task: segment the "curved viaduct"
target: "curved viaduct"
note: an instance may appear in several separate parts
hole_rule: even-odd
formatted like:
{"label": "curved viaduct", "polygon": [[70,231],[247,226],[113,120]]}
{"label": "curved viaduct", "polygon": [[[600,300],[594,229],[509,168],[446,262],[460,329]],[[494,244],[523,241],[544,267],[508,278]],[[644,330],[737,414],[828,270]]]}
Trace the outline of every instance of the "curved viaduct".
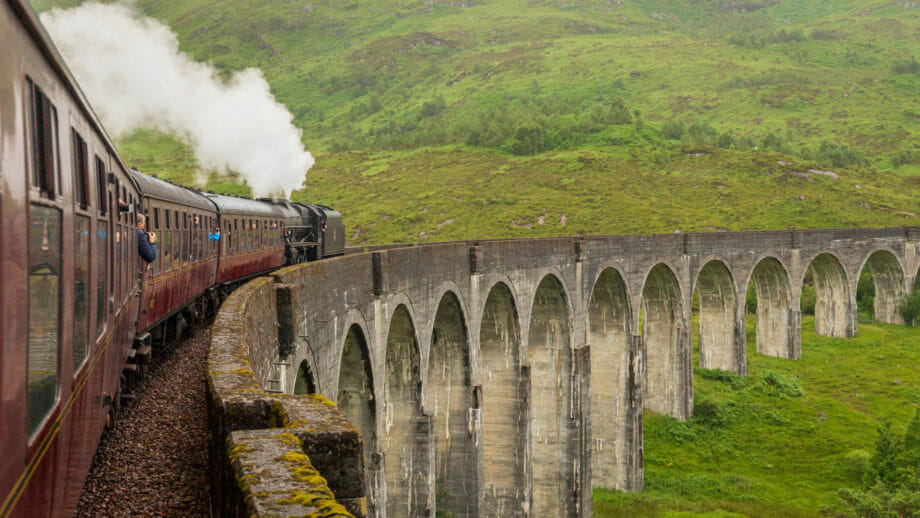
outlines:
{"label": "curved viaduct", "polygon": [[693,410],[691,305],[695,291],[699,297],[699,366],[746,374],[745,294],[749,283],[755,285],[757,353],[792,359],[801,357],[800,294],[808,272],[816,291],[815,324],[817,333],[847,338],[857,333],[856,286],[862,268],[871,268],[876,286],[875,313],[880,321],[898,323],[897,303],[913,286],[919,264],[920,228],[894,228],[657,235],[460,242],[384,249],[288,268],[274,274],[281,349],[293,351],[283,364],[264,361],[265,388],[273,392],[318,392],[331,399],[363,435],[368,511],[379,516],[424,516],[436,506],[460,516],[570,516],[591,514],[591,486],[638,490],[643,486],[642,408],[686,420]]}

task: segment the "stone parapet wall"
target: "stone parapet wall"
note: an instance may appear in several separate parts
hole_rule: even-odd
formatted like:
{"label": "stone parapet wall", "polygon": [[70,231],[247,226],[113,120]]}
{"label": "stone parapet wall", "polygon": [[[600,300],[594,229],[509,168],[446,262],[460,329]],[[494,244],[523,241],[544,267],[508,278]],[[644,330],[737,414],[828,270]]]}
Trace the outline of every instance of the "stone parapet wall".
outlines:
{"label": "stone parapet wall", "polygon": [[222,516],[314,516],[321,517],[366,516],[366,510],[361,436],[330,401],[320,395],[297,396],[264,391],[279,359],[279,328],[276,286],[271,278],[258,278],[236,290],[225,302],[213,325],[208,365],[208,395],[212,498]]}

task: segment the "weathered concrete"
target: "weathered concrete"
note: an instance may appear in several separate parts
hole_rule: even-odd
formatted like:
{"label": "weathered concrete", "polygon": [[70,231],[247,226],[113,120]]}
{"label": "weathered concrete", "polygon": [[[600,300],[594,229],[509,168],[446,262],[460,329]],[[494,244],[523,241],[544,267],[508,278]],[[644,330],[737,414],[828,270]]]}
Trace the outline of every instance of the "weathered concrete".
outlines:
{"label": "weathered concrete", "polygon": [[328,399],[318,395],[298,396],[270,393],[265,390],[284,358],[279,357],[279,324],[273,279],[261,277],[235,291],[225,302],[213,326],[208,362],[208,403],[209,415],[212,501],[219,503],[219,512],[226,516],[365,516],[367,510],[361,435]]}
{"label": "weathered concrete", "polygon": [[[307,361],[319,392],[334,400],[364,436],[368,509],[377,516],[416,516],[445,509],[457,516],[566,516],[590,514],[591,485],[634,490],[642,489],[642,406],[686,420],[693,408],[691,320],[693,293],[700,294],[700,366],[746,374],[744,310],[746,288],[752,283],[758,296],[757,351],[791,360],[802,356],[799,302],[806,272],[810,266],[818,297],[816,327],[821,334],[850,337],[856,332],[855,295],[859,272],[868,265],[876,278],[876,315],[881,321],[898,322],[897,303],[913,284],[920,261],[920,230],[913,228],[889,228],[505,240],[380,247],[372,251],[279,270],[273,276],[295,309],[276,334],[295,340],[290,366]],[[279,386],[294,388],[297,368],[284,368]]]}

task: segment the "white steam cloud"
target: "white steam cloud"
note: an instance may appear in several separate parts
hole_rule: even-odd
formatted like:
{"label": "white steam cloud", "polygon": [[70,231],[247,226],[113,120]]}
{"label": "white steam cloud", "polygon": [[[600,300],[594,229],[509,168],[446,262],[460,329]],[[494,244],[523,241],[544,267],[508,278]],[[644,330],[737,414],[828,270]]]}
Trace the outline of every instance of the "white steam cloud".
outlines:
{"label": "white steam cloud", "polygon": [[291,190],[300,188],[307,170],[314,164],[314,157],[303,148],[300,130],[293,126],[291,114],[273,98],[267,83],[258,69],[248,69],[236,74],[225,84],[212,66],[196,62],[180,51],[175,34],[165,24],[144,16],[128,5],[88,3],[72,9],[56,9],[41,15],[42,20],[107,129],[115,135],[123,135],[139,127],[151,128],[178,136],[192,146],[201,167],[223,173],[233,170],[243,175],[257,196],[283,191],[288,197]]}

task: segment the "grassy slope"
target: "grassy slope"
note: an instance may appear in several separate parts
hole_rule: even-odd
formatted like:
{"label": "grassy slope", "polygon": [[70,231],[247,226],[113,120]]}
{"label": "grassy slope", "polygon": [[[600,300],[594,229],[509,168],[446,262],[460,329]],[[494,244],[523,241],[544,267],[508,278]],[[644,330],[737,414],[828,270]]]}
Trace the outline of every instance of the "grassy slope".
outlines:
{"label": "grassy slope", "polygon": [[[289,107],[318,161],[297,198],[331,204],[348,216],[351,244],[481,237],[767,228],[896,225],[914,223],[920,162],[920,74],[893,74],[892,66],[920,53],[920,9],[904,9],[887,0],[850,0],[843,2],[708,1],[580,2],[483,1],[465,9],[448,2],[417,1],[360,3],[227,0],[219,3],[140,0],[138,6],[169,23],[180,36],[182,49],[228,73],[253,65],[262,68],[277,98]],[[185,183],[200,175],[187,152],[168,138],[140,131],[120,143],[128,162]],[[661,126],[671,119],[690,125],[696,121],[749,143],[739,149],[721,150],[710,143],[661,139]],[[515,127],[543,126],[550,151],[525,157],[508,154]],[[864,161],[836,167],[816,152],[824,141],[856,150]],[[641,124],[608,124],[604,114],[616,97],[640,113]],[[769,133],[782,140],[785,156],[754,151]],[[841,180],[793,175],[811,168],[835,171]],[[767,38],[762,47],[728,43],[740,34]],[[801,31],[802,41],[769,42],[780,31]],[[914,162],[894,168],[890,159],[902,150],[913,154]],[[212,177],[209,187],[239,193],[235,184]],[[726,6],[755,10],[747,13],[734,12]],[[565,213],[568,226],[557,224]]]}

